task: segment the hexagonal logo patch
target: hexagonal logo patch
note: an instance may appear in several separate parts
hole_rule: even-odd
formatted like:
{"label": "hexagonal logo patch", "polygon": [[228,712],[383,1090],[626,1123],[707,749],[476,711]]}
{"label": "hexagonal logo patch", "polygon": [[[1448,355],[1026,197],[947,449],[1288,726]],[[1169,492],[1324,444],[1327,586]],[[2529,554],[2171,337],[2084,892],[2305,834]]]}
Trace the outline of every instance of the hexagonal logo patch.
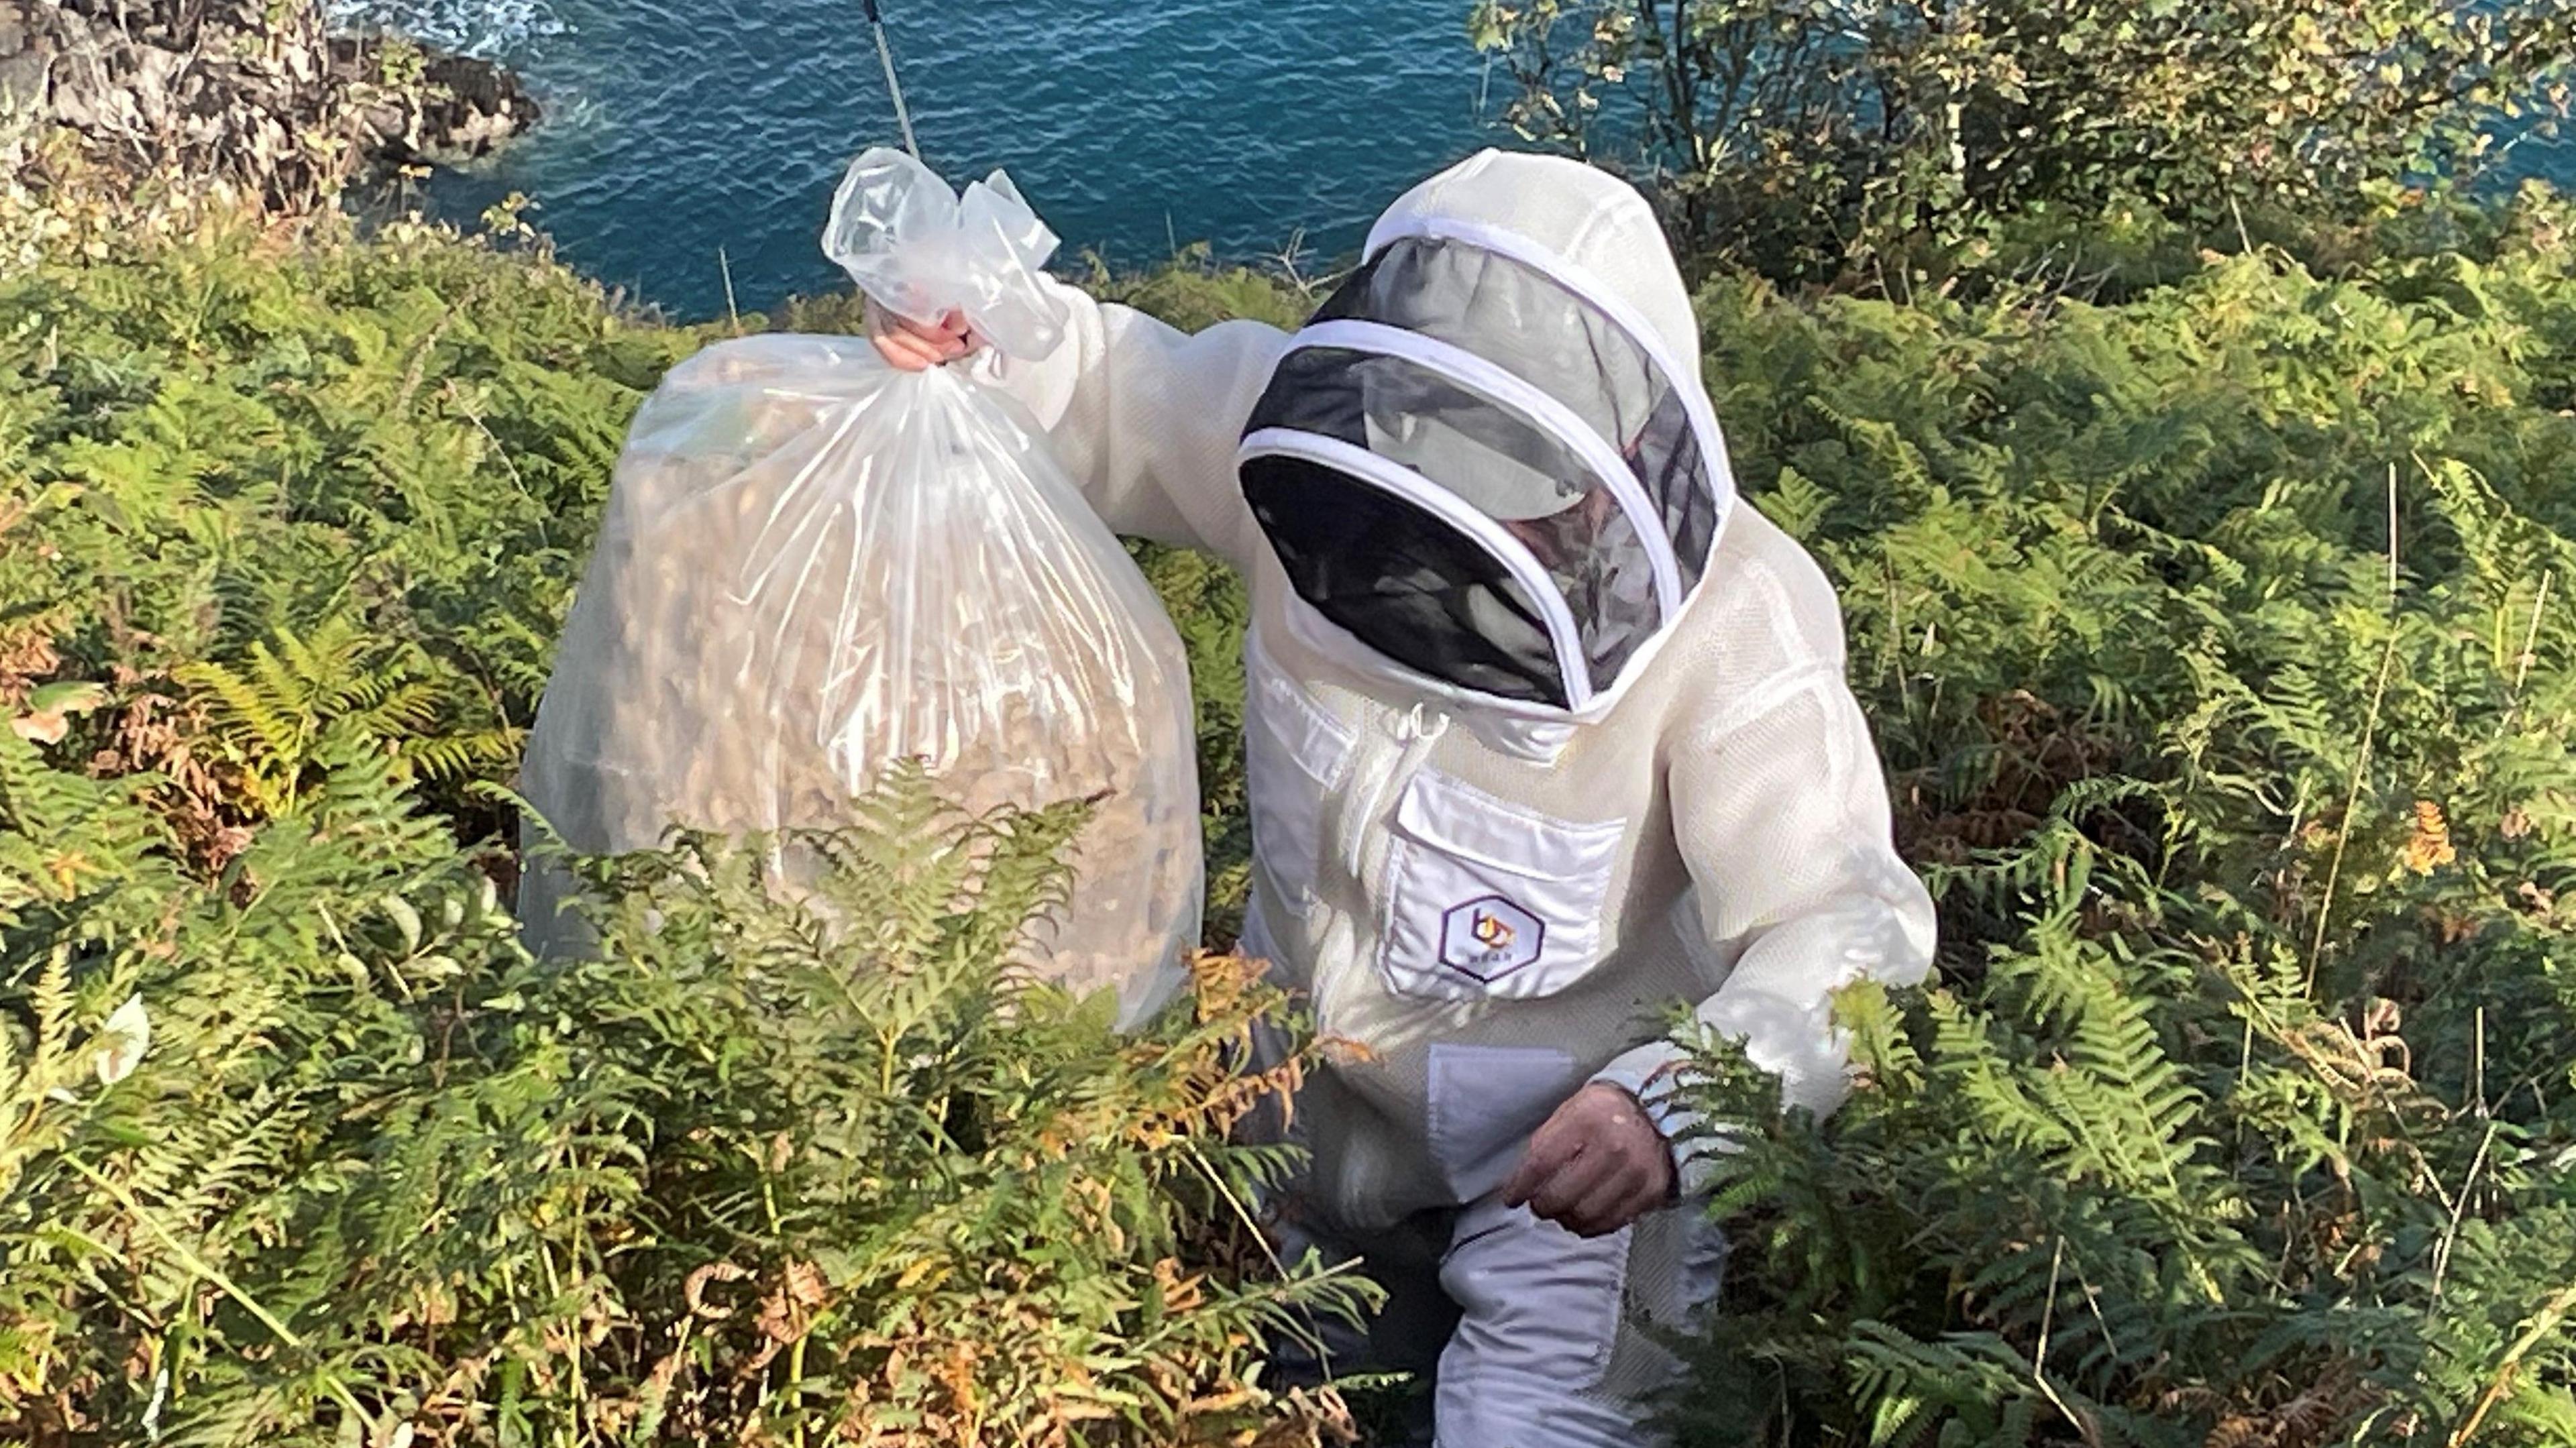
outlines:
{"label": "hexagonal logo patch", "polygon": [[1545,937],[1545,923],[1512,901],[1498,895],[1480,898],[1452,908],[1443,918],[1440,963],[1478,981],[1488,984],[1539,960]]}

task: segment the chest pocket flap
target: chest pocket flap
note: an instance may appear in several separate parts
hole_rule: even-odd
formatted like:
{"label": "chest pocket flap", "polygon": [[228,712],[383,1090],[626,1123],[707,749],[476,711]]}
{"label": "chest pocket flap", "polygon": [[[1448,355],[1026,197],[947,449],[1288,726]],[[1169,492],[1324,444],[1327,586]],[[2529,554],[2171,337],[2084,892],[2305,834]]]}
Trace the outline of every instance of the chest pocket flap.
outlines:
{"label": "chest pocket flap", "polygon": [[1583,977],[1602,957],[1610,887],[1628,830],[1623,822],[1569,822],[1516,807],[1428,770],[1409,781],[1396,809],[1379,963],[1389,988],[1402,995],[1433,999],[1538,998],[1557,993]]}

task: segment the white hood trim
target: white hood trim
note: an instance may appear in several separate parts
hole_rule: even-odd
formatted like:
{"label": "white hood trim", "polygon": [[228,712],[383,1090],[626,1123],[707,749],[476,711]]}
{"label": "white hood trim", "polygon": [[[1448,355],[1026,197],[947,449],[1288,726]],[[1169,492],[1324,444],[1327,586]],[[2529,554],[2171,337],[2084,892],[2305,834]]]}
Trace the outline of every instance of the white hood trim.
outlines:
{"label": "white hood trim", "polygon": [[1683,592],[1667,528],[1613,443],[1563,403],[1513,373],[1466,350],[1427,335],[1376,322],[1344,319],[1313,324],[1291,338],[1290,349],[1334,349],[1389,356],[1417,365],[1502,407],[1577,454],[1617,499],[1648,555],[1656,583],[1659,623],[1667,623],[1679,610]]}
{"label": "white hood trim", "polygon": [[[1685,367],[1664,335],[1629,300],[1573,259],[1517,231],[1489,223],[1422,212],[1390,212],[1377,222],[1366,241],[1362,264],[1397,241],[1413,238],[1450,241],[1488,251],[1538,271],[1598,309],[1633,339],[1678,391],[1702,453],[1716,512],[1707,561],[1697,582],[1630,658],[1607,690],[1592,692],[1575,709],[1511,699],[1458,687],[1406,667],[1340,628],[1281,579],[1287,624],[1300,643],[1358,677],[1385,680],[1440,705],[1489,745],[1524,758],[1553,760],[1578,728],[1600,722],[1615,710],[1679,629],[1683,617],[1710,584],[1727,529],[1739,502],[1725,439],[1696,367]],[[1589,684],[1587,672],[1568,670],[1569,685]],[[1562,609],[1563,599],[1550,587],[1546,595]],[[1351,449],[1376,463],[1375,455]]]}

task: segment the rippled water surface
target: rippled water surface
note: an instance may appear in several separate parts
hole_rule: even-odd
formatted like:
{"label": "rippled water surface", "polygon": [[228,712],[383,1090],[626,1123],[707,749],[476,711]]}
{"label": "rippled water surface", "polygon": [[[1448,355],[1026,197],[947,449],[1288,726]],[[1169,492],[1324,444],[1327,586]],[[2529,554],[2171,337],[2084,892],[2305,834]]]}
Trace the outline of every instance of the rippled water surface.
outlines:
{"label": "rippled water surface", "polygon": [[[1075,255],[1088,247],[1125,266],[1156,262],[1177,242],[1207,240],[1231,258],[1266,256],[1299,241],[1322,258],[1356,247],[1368,219],[1407,185],[1494,136],[1478,120],[1484,68],[1464,40],[1465,0],[882,0],[925,154],[952,181],[1006,167]],[[508,61],[528,76],[554,111],[547,125],[483,175],[438,180],[432,198],[445,213],[467,219],[513,189],[539,199],[538,219],[579,266],[686,317],[716,316],[724,307],[720,249],[745,310],[834,281],[816,245],[834,183],[850,155],[897,133],[860,0],[334,0],[345,17]],[[2576,181],[2576,146],[2532,156],[2541,171]]]}
{"label": "rippled water surface", "polygon": [[[1065,240],[1068,256],[1093,247],[1122,265],[1160,260],[1176,241],[1208,240],[1232,257],[1271,254],[1299,240],[1324,256],[1356,245],[1370,216],[1410,183],[1485,141],[1476,115],[1483,67],[1465,41],[1463,0],[883,0],[893,43],[926,158],[954,181],[1003,166]],[[816,243],[835,181],[851,154],[898,135],[859,0],[353,0],[344,13],[512,62],[555,110],[547,126],[484,175],[440,180],[432,197],[449,214],[469,216],[512,189],[539,199],[538,220],[584,270],[693,317],[722,311],[721,247],[746,310],[833,280]]]}

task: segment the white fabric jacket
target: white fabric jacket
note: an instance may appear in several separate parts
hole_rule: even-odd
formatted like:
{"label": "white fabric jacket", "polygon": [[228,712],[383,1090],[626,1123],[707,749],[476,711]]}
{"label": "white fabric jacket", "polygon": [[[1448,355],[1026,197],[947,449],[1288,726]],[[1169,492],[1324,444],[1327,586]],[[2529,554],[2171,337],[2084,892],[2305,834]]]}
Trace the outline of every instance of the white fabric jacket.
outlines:
{"label": "white fabric jacket", "polygon": [[[1052,355],[977,364],[1030,407],[1101,516],[1119,532],[1216,553],[1248,576],[1253,623],[1245,657],[1256,872],[1245,945],[1310,997],[1320,1032],[1349,1046],[1298,1103],[1297,1136],[1313,1150],[1312,1205],[1356,1231],[1387,1226],[1418,1210],[1470,1203],[1498,1188],[1532,1131],[1588,1080],[1616,1082],[1641,1096],[1670,1140],[1693,1125],[1654,1085],[1679,1058],[1666,1027],[1684,1003],[1783,1079],[1785,1100],[1824,1114],[1847,1094],[1846,1055],[1829,1022],[1829,992],[1862,976],[1912,984],[1929,971],[1935,928],[1928,893],[1893,850],[1888,795],[1868,728],[1846,686],[1841,616],[1830,584],[1800,546],[1731,495],[1704,578],[1611,688],[1571,708],[1490,697],[1413,672],[1341,630],[1298,594],[1237,479],[1246,425],[1292,338],[1262,324],[1230,321],[1193,336],[1061,287],[1072,325]],[[1696,418],[1707,413],[1696,320],[1653,213],[1625,184],[1573,161],[1487,152],[1418,187],[1391,210],[1371,240],[1441,229],[1502,239],[1621,303],[1679,370]]]}

